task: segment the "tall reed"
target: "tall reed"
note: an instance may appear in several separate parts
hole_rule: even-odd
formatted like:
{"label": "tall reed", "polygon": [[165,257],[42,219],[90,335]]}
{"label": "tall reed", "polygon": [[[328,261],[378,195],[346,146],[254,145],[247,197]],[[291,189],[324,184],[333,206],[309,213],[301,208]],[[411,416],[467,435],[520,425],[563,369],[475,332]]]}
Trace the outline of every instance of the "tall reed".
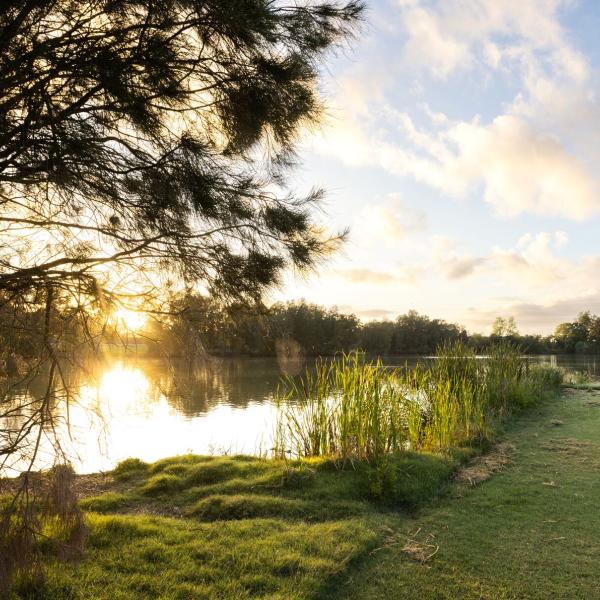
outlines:
{"label": "tall reed", "polygon": [[487,357],[479,358],[462,342],[443,345],[438,349],[437,358],[428,365],[418,365],[415,369],[386,367],[379,361],[367,361],[363,354],[356,352],[330,360],[321,360],[300,379],[287,379],[277,398],[279,410],[275,439],[275,453],[279,455],[290,454],[294,456],[330,456],[371,460],[390,454],[411,450],[442,450],[457,446],[477,443],[488,438],[499,423],[512,411],[527,407],[560,384],[560,372],[548,367],[530,366],[514,345],[500,344],[492,348]]}

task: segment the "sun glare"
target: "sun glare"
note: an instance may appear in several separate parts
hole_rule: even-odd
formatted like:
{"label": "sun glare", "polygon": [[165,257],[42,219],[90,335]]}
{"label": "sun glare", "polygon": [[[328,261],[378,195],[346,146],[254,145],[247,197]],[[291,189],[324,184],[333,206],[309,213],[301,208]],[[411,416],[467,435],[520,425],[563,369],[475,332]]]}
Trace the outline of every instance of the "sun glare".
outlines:
{"label": "sun glare", "polygon": [[128,309],[119,309],[115,314],[116,319],[119,326],[131,331],[139,329],[146,323],[146,314]]}
{"label": "sun glare", "polygon": [[118,365],[104,374],[100,383],[99,390],[102,397],[114,402],[122,407],[137,401],[141,401],[147,393],[149,386],[149,381],[140,369]]}

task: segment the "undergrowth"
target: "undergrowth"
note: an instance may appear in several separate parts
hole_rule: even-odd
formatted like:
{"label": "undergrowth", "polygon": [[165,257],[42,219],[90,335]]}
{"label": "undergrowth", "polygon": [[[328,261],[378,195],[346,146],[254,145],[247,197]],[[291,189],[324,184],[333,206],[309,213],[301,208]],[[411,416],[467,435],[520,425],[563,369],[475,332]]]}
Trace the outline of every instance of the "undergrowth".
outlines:
{"label": "undergrowth", "polygon": [[441,346],[435,361],[412,369],[388,368],[381,361],[369,362],[358,351],[333,360],[321,360],[300,379],[288,379],[284,389],[278,396],[279,416],[275,436],[275,453],[280,456],[290,455],[298,457],[325,456],[357,460],[378,461],[386,456],[411,451],[443,452],[456,447],[479,446],[489,440],[509,415],[532,405],[556,391],[561,382],[561,373],[556,369],[527,363],[515,345],[504,343],[492,347],[486,359],[480,359],[462,342]]}

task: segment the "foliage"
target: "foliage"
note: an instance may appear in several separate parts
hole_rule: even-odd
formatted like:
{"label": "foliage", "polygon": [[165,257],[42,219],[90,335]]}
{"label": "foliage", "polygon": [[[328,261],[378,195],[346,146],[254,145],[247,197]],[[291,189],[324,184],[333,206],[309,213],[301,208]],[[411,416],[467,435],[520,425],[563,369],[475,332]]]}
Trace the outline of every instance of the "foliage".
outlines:
{"label": "foliage", "polygon": [[87,532],[82,513],[72,489],[73,471],[70,467],[58,465],[44,473],[26,473],[22,477],[30,479],[27,486],[17,485],[15,493],[1,504],[0,525],[0,595],[6,598],[13,578],[17,575],[24,576],[31,580],[42,580],[41,552],[45,548],[64,558],[79,558],[82,554]]}
{"label": "foliage", "polygon": [[130,293],[154,285],[158,272],[210,289],[215,295],[255,300],[287,264],[306,268],[330,246],[311,217],[311,208],[322,198],[319,190],[299,199],[285,193],[285,168],[290,165],[298,128],[317,121],[321,103],[316,90],[320,64],[326,52],[342,43],[354,29],[363,9],[360,3],[310,2],[289,6],[262,0],[240,0],[234,3],[169,0],[161,2],[114,0],[101,2],[58,0],[50,2],[5,2],[0,17],[1,40],[0,177],[3,232],[7,249],[0,257],[0,290],[9,293],[43,290],[50,284],[76,299],[85,294],[107,301],[112,294]]}
{"label": "foliage", "polygon": [[518,330],[515,319],[512,315],[506,319],[498,315],[494,321],[492,328],[492,336],[505,337],[513,337],[518,336]]}
{"label": "foliage", "polygon": [[212,297],[193,295],[178,297],[171,306],[172,315],[168,326],[154,324],[148,335],[175,354],[189,356],[195,353],[209,353],[219,355],[273,356],[279,354],[281,345],[295,345],[302,356],[323,356],[360,349],[373,356],[411,354],[424,355],[433,354],[439,345],[462,340],[478,354],[487,354],[490,348],[502,341],[518,345],[524,354],[542,354],[579,351],[600,351],[594,327],[597,318],[591,315],[585,321],[589,327],[589,334],[583,325],[562,324],[555,335],[548,337],[518,333],[515,322],[500,318],[502,324],[492,335],[468,334],[461,326],[425,316],[411,311],[392,320],[362,322],[355,315],[342,313],[334,308],[329,309],[302,301],[278,303],[270,307],[249,307],[238,304],[225,306]]}
{"label": "foliage", "polygon": [[554,335],[559,344],[568,352],[586,353],[596,353],[600,352],[600,316],[594,315],[589,312],[582,312],[574,322],[568,322],[557,325]]}
{"label": "foliage", "polygon": [[390,348],[390,354],[397,354],[403,353],[412,354],[422,353],[426,354],[434,353],[440,344],[446,342],[451,342],[466,338],[466,332],[462,328],[439,319],[431,319],[426,316],[420,315],[412,309],[407,314],[398,316],[395,322],[394,336]]}
{"label": "foliage", "polygon": [[507,415],[531,405],[556,389],[560,382],[560,372],[547,367],[530,366],[521,356],[517,347],[504,343],[493,347],[487,360],[478,360],[471,349],[461,341],[441,346],[436,360],[426,367],[418,366],[414,369],[394,369],[385,367],[380,361],[368,362],[357,352],[331,361],[321,360],[300,379],[289,379],[286,388],[279,396],[279,419],[276,432],[275,451],[281,455],[289,453],[295,456],[332,456],[347,460],[380,460],[387,455],[401,453],[409,449],[437,451],[480,443],[490,437]]}

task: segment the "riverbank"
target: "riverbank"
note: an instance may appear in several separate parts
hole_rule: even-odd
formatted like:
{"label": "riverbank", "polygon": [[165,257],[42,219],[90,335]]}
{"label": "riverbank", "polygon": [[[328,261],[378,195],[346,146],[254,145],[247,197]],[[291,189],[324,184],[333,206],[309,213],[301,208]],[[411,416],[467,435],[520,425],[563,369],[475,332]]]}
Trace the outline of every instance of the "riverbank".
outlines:
{"label": "riverbank", "polygon": [[324,459],[289,462],[243,457],[175,457],[149,465],[129,460],[110,475],[81,478],[79,484],[89,525],[89,538],[85,558],[79,563],[48,563],[48,580],[41,588],[23,584],[15,597],[48,599],[159,598],[396,598],[600,598],[596,574],[600,565],[600,525],[596,517],[600,486],[596,471],[600,466],[600,446],[596,440],[600,422],[600,393],[596,390],[566,390],[562,395],[520,415],[493,452],[469,464],[451,484],[451,475],[469,455],[468,450],[445,456],[430,454],[406,455],[396,467],[405,475],[395,487],[394,511],[376,498],[378,486],[386,485],[387,472],[340,466]]}
{"label": "riverbank", "polygon": [[[189,455],[165,459],[149,465],[134,459],[123,462],[112,474],[79,476],[75,486],[90,527],[85,558],[80,564],[47,562],[48,578],[42,586],[20,585],[16,597],[53,599],[184,598],[318,598],[329,581],[342,575],[347,566],[378,546],[391,513],[384,502],[375,501],[387,476],[363,463],[341,465],[325,459],[294,461],[263,459],[247,456],[217,457]],[[441,491],[453,473],[472,451],[465,450],[446,455],[408,453],[394,461],[393,468],[406,474],[401,482],[385,489],[395,497],[386,499],[407,513]]]}
{"label": "riverbank", "polygon": [[[555,598],[591,600],[600,598],[600,523],[598,516],[600,453],[600,391],[591,386],[587,389],[566,389],[560,396],[521,416],[504,438],[511,449],[510,465],[481,486],[454,485],[447,496],[425,510],[415,519],[396,519],[382,551],[366,557],[332,586],[331,598],[349,600],[369,600],[383,598],[426,599],[540,599]],[[420,562],[414,548],[436,553],[431,559]]]}

